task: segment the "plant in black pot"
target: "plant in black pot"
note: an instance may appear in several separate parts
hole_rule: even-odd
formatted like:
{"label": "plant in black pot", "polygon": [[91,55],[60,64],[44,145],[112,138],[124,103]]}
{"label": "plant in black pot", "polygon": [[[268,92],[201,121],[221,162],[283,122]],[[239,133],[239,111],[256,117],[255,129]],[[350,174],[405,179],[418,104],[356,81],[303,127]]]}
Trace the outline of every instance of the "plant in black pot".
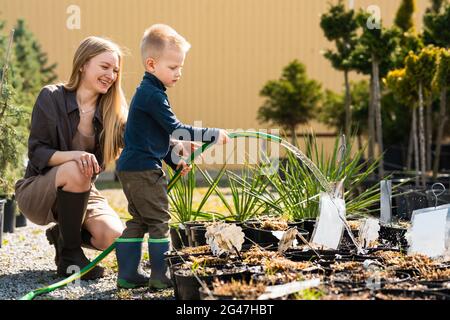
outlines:
{"label": "plant in black pot", "polygon": [[302,224],[302,221],[294,222],[289,222],[284,218],[280,216],[262,216],[257,219],[247,221],[244,225],[247,231],[247,237],[254,242],[264,246],[270,245],[275,246],[279,243],[284,232],[288,230],[289,228],[296,227],[298,231],[304,238],[308,238],[308,232],[304,230],[299,228]]}
{"label": "plant in black pot", "polygon": [[[203,171],[194,164],[192,164],[192,169],[186,177],[182,177],[173,187],[170,193],[168,194],[169,198],[171,218],[170,232],[172,243],[172,247],[176,249],[180,249],[186,246],[193,246],[194,244],[191,232],[191,227],[196,226],[201,226],[204,224],[200,220],[208,221],[216,219],[224,218],[221,214],[201,211],[216,187],[221,177],[220,173],[211,183],[204,196],[200,195],[201,200],[197,207],[195,202],[196,182],[196,173],[197,169]],[[168,168],[169,178],[173,177],[175,173],[171,168]]]}
{"label": "plant in black pot", "polygon": [[200,288],[200,298],[203,300],[255,300],[261,295],[265,292],[266,286],[262,283],[258,283],[254,281],[237,281],[233,280],[230,282],[225,282],[216,280],[207,288]]}
{"label": "plant in black pot", "polygon": [[210,285],[215,280],[224,281],[228,282],[232,280],[245,280],[248,276],[247,268],[245,265],[233,264],[219,265],[206,267],[193,263],[186,263],[185,265],[174,272],[175,281],[177,285],[177,296],[182,300],[200,300],[199,287]]}
{"label": "plant in black pot", "polygon": [[[379,185],[375,184],[368,188],[363,185],[375,172],[378,166],[378,159],[372,163],[363,160],[365,148],[352,151],[354,138],[347,140],[342,144],[339,137],[336,138],[333,151],[329,155],[325,154],[324,148],[317,143],[316,136],[312,135],[305,138],[305,155],[309,158],[328,181],[344,181],[344,196],[346,203],[346,212],[350,215],[367,215],[378,211],[377,206],[380,198]],[[289,221],[303,221],[303,228],[312,234],[319,211],[319,194],[323,191],[323,187],[309,167],[298,159],[293,153],[288,152],[286,164],[280,166],[280,174],[268,175],[269,185],[267,189],[271,191],[260,197],[271,209],[281,215],[286,215]]]}
{"label": "plant in black pot", "polygon": [[[220,188],[216,187],[214,191],[222,203],[226,211],[226,222],[235,224],[241,227],[246,235],[247,231],[244,222],[255,217],[267,210],[267,203],[261,200],[266,192],[268,182],[260,166],[256,165],[251,165],[245,163],[239,174],[229,170],[226,170],[224,165],[217,176],[226,175],[231,196],[227,198],[224,193]],[[211,184],[214,182],[207,172],[203,172],[203,177]],[[245,244],[252,243],[247,238]]]}

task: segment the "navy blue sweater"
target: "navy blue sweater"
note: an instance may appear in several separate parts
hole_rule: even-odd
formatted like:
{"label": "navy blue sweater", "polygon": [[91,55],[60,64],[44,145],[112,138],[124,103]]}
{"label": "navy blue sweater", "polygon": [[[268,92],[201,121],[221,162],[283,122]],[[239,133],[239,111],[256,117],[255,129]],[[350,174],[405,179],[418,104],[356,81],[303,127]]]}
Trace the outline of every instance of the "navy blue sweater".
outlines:
{"label": "navy blue sweater", "polygon": [[131,102],[124,138],[125,146],[121,154],[117,164],[117,171],[141,171],[162,168],[162,159],[173,168],[177,166],[176,156],[171,156],[170,138],[182,140],[208,142],[217,140],[219,132],[217,128],[198,128],[183,124],[176,117],[171,108],[166,93],[166,89],[162,82],[152,74],[145,72],[143,79],[136,92]]}

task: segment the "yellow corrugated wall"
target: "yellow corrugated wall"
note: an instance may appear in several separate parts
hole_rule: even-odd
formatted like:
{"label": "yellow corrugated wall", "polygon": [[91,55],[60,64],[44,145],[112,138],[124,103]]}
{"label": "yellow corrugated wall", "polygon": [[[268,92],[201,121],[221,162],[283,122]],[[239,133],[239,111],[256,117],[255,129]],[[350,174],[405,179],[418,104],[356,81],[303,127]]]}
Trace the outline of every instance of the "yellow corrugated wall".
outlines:
{"label": "yellow corrugated wall", "polygon": [[[144,29],[154,23],[161,22],[171,25],[193,45],[187,57],[182,81],[173,89],[169,90],[170,99],[179,118],[186,123],[192,123],[197,120],[202,121],[203,125],[230,128],[268,128],[269,124],[260,124],[256,119],[256,113],[262,101],[258,93],[266,81],[279,77],[282,67],[295,58],[305,62],[309,76],[320,81],[326,88],[341,90],[344,75],[333,70],[320,52],[331,45],[324,37],[319,25],[320,15],[326,11],[328,0],[88,0],[0,0],[0,17],[7,20],[10,28],[17,18],[24,18],[49,55],[50,61],[59,63],[57,71],[61,80],[66,80],[70,72],[73,53],[81,40],[88,35],[97,35],[109,37],[128,49],[130,53],[125,60],[123,84],[128,99],[130,99],[143,74],[138,47]],[[390,25],[401,0],[344,0],[349,3],[353,2],[356,7],[366,8],[370,5],[379,5],[384,22]],[[65,27],[69,15],[65,12],[70,5],[78,5],[81,11],[81,29],[71,30]],[[429,0],[417,0],[418,11],[415,22],[420,26],[420,18]],[[316,131],[326,131],[322,125],[314,124]]]}

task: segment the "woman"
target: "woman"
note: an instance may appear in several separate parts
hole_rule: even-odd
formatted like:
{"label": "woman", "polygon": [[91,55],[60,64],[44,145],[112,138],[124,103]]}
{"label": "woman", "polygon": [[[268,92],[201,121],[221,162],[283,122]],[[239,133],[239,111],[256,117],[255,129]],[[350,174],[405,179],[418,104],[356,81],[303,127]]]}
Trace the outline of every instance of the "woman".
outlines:
{"label": "woman", "polygon": [[[16,198],[20,209],[29,220],[40,225],[46,225],[52,222],[58,223],[46,231],[46,235],[51,244],[55,244],[57,271],[59,276],[69,276],[68,267],[75,265],[82,268],[91,263],[84,254],[81,245],[103,250],[110,246],[123,230],[123,225],[119,218],[93,184],[95,178],[108,164],[116,159],[122,146],[124,125],[126,121],[126,104],[121,86],[122,56],[121,50],[114,42],[98,37],[88,37],[81,43],[74,56],[72,73],[68,84],[51,85],[44,87],[37,98],[32,115],[28,149],[29,161],[25,177],[16,183]],[[97,266],[82,278],[94,279],[103,276],[103,268]]]}

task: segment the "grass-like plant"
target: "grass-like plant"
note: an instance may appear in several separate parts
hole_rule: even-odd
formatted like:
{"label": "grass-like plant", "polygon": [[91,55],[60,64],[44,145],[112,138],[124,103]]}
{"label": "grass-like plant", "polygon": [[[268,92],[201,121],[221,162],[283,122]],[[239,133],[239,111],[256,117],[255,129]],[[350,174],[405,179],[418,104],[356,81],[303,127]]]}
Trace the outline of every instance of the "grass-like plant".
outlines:
{"label": "grass-like plant", "polygon": [[[267,187],[269,182],[261,170],[259,166],[256,166],[245,164],[240,175],[226,169],[226,164],[222,167],[216,179],[217,182],[225,173],[227,178],[227,182],[230,189],[231,197],[231,201],[228,200],[219,188],[213,189],[228,211],[227,219],[230,220],[242,222],[251,219],[265,211],[267,203],[261,200],[260,197],[254,195],[260,195],[264,193]],[[212,187],[213,180],[207,171],[203,172],[203,175]]]}
{"label": "grass-like plant", "polygon": [[[195,221],[198,219],[204,220],[223,219],[223,214],[201,211],[209,198],[216,188],[221,176],[219,176],[211,182],[209,187],[198,206],[194,202],[194,191],[196,187],[196,172],[199,168],[194,164],[192,164],[192,169],[185,177],[181,177],[168,194],[169,198],[170,210],[172,221],[176,223],[184,223],[190,221]],[[171,179],[176,174],[169,166],[168,169],[169,178]]]}
{"label": "grass-like plant", "polygon": [[[374,172],[378,165],[378,160],[371,164],[363,160],[364,148],[359,150],[352,154],[353,139],[346,141],[344,149],[340,145],[340,137],[336,138],[333,151],[330,156],[326,156],[323,147],[318,145],[316,138],[313,134],[310,138],[305,138],[306,156],[311,159],[330,182],[344,180],[344,185],[347,214],[358,215],[371,213],[373,205],[379,202],[379,186],[375,185],[363,191],[363,184]],[[266,194],[262,195],[252,194],[256,197],[266,202],[270,208],[275,210],[279,214],[287,215],[290,220],[298,220],[306,218],[315,218],[319,213],[318,207],[320,194],[322,187],[310,170],[291,153],[287,153],[286,163],[280,164],[279,174],[267,175],[267,178],[270,182]]]}

